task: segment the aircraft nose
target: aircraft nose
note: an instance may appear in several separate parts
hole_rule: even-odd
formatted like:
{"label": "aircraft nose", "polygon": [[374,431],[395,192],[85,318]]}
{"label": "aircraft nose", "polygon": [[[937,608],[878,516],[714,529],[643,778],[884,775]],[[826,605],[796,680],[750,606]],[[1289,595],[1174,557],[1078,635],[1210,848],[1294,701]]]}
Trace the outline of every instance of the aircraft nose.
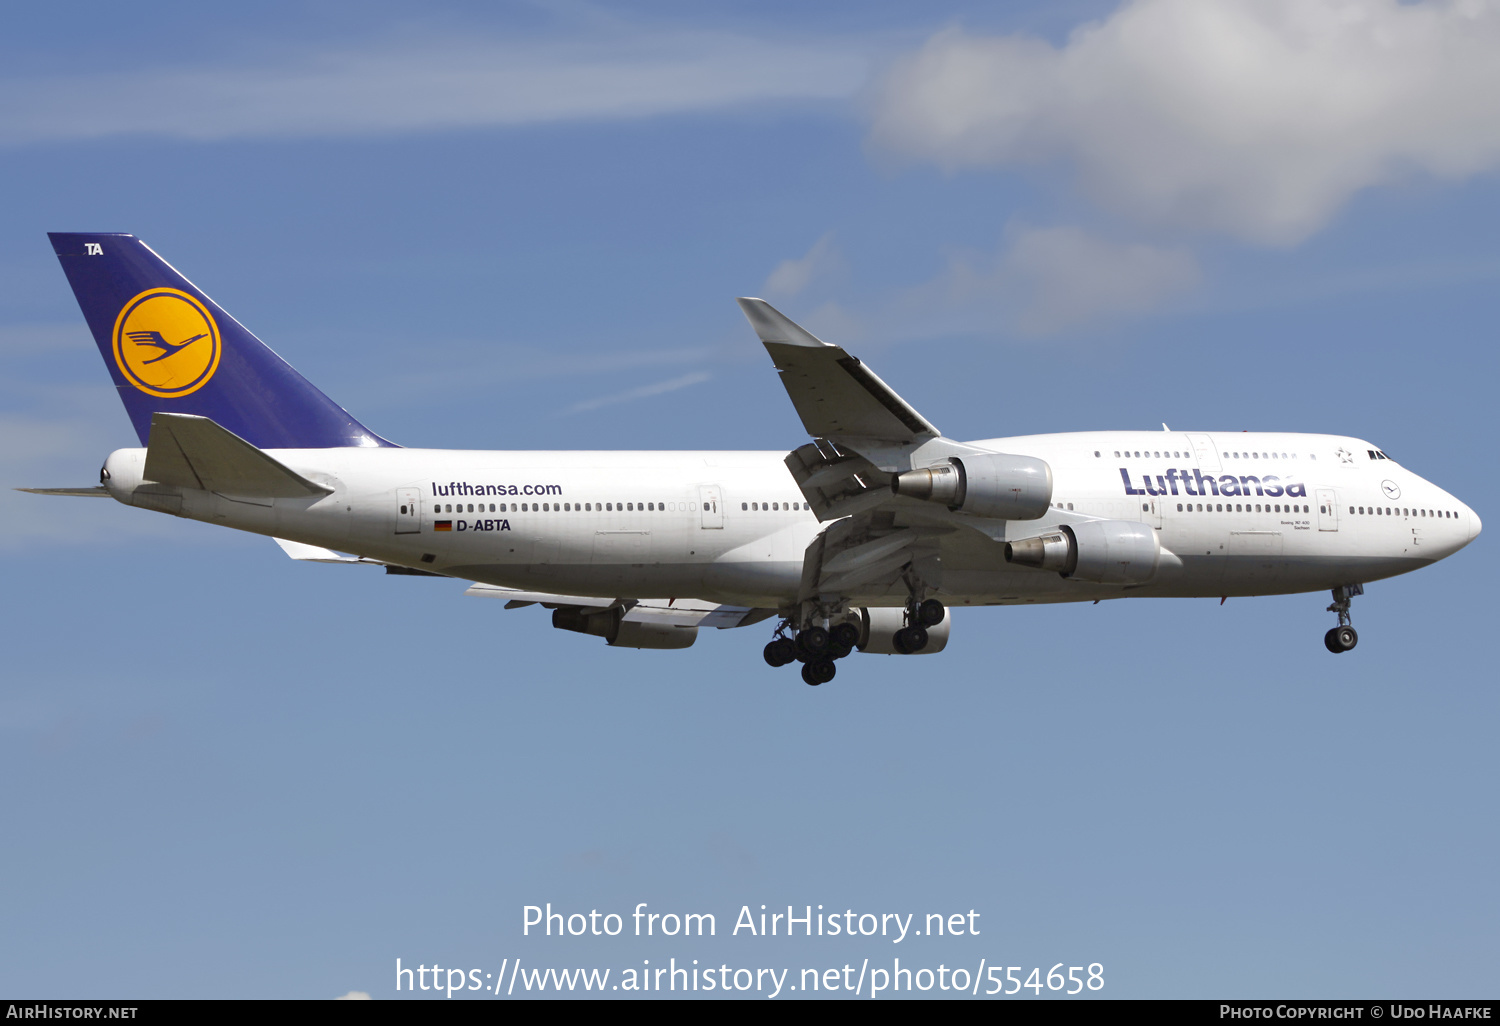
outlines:
{"label": "aircraft nose", "polygon": [[1479,535],[1482,529],[1482,524],[1480,519],[1477,514],[1470,508],[1466,507],[1468,518],[1468,529],[1469,541],[1471,541]]}

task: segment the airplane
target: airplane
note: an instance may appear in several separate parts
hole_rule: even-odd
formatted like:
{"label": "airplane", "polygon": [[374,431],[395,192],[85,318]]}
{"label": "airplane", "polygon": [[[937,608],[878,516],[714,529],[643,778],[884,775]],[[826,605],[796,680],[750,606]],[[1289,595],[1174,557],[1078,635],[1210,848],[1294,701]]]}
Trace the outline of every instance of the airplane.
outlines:
{"label": "airplane", "polygon": [[465,594],[551,610],[552,627],[599,637],[614,648],[681,649],[693,644],[701,627],[734,628],[775,620],[763,659],[772,666],[796,665],[809,686],[833,680],[837,661],[855,652],[929,656],[945,649],[955,608],[1149,597],[1227,597],[1331,591],[1337,622],[1323,638],[1330,653],[1356,647],[1350,604],[1367,583],[1409,572],[1458,552],[1481,532],[1475,511],[1360,438],[1322,434],[1096,431],[958,441],[948,438],[855,356],[814,336],[759,298],[737,300],[768,353],[811,441],[792,451],[495,451],[404,448],[376,434],[327,397],[140,240],[129,234],[51,233],[51,242],[144,448],[121,448],[106,457],[97,487],[22,490],[44,494],[107,496],[125,504],[272,537],[293,560],[383,566],[387,574],[439,576],[471,582]]}

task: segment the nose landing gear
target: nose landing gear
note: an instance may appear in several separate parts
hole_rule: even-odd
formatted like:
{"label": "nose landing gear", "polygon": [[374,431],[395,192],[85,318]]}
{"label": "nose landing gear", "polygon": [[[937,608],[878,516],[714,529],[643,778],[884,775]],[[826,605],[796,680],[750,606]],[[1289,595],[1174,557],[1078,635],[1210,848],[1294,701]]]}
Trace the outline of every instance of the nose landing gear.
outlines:
{"label": "nose landing gear", "polygon": [[1325,647],[1332,653],[1338,654],[1352,650],[1358,643],[1358,634],[1352,626],[1350,613],[1351,603],[1354,596],[1363,594],[1362,584],[1351,584],[1335,587],[1332,591],[1334,601],[1326,610],[1338,614],[1339,625],[1326,633],[1324,639]]}

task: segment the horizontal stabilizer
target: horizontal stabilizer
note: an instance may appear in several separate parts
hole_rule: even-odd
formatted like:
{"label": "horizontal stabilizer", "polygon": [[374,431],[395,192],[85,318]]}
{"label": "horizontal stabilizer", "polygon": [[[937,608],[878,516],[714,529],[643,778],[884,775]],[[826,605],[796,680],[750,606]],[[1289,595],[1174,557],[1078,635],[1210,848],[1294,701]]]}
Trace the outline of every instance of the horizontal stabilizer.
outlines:
{"label": "horizontal stabilizer", "polygon": [[290,498],[328,495],[333,490],[307,480],[207,417],[157,412],[152,417],[144,474],[147,480],[163,484],[208,491],[230,496],[265,498]]}
{"label": "horizontal stabilizer", "polygon": [[110,493],[102,486],[85,486],[72,488],[18,488],[14,490],[35,494],[61,496],[86,497],[110,497]]}
{"label": "horizontal stabilizer", "polygon": [[907,445],[941,436],[939,431],[858,359],[837,346],[823,342],[761,299],[740,298],[738,302],[780,372],[783,384],[808,433],[815,438],[864,438]]}
{"label": "horizontal stabilizer", "polygon": [[332,550],[318,546],[277,538],[272,539],[294,560],[328,563],[353,563],[368,562],[357,556],[340,554]]}

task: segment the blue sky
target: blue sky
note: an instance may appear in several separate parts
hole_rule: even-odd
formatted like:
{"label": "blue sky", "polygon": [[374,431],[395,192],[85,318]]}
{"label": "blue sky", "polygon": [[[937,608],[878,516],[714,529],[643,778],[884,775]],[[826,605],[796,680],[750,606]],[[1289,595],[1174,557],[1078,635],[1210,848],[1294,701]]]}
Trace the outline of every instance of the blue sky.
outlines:
{"label": "blue sky", "polygon": [[[1500,940],[1500,851],[1487,537],[1441,565],[1369,587],[1354,609],[1361,647],[1337,659],[1323,651],[1326,595],[961,612],[948,652],[930,659],[857,658],[817,691],[761,664],[762,628],[705,635],[689,652],[633,653],[548,629],[543,614],[464,599],[460,584],[290,562],[271,543],[116,505],[22,495],[9,488],[91,483],[108,451],[136,443],[43,234],[49,230],[137,233],[364,423],[400,444],[476,448],[793,448],[806,438],[732,297],[758,293],[860,356],[952,437],[1104,428],[1326,431],[1361,435],[1490,517],[1500,215],[1500,111],[1494,103],[1500,16],[1490,4],[1143,0],[1134,4],[516,4],[42,5],[12,12],[0,48],[0,272],[0,514],[7,569],[0,719],[0,993],[35,996],[393,997],[394,960],[494,971],[503,959],[620,968],[673,957],[740,966],[932,965],[1103,963],[1111,996],[1494,996]],[[741,904],[884,912],[981,911],[981,937],[888,943],[724,937]],[[711,940],[522,938],[522,905],[715,912],[722,935]]]}

